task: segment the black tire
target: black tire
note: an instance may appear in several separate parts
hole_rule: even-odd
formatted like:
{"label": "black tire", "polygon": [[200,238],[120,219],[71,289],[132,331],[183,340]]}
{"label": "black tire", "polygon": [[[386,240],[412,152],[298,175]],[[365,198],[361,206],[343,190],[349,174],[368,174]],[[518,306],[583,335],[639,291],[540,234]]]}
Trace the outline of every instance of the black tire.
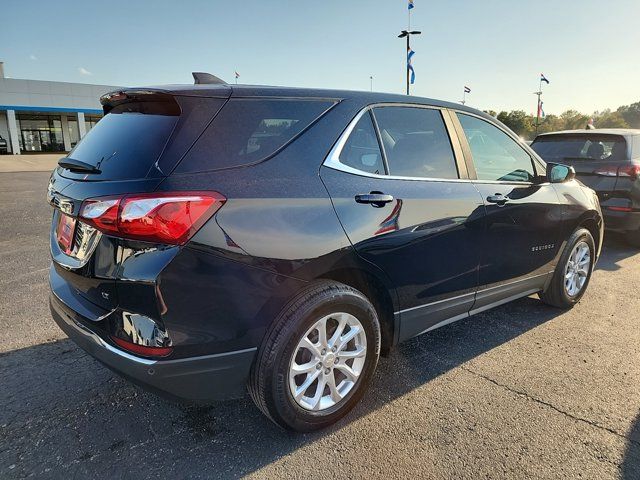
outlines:
{"label": "black tire", "polygon": [[635,247],[640,248],[640,228],[639,230],[631,231],[626,232],[625,238],[627,243],[632,246]]}
{"label": "black tire", "polygon": [[[286,429],[307,432],[324,428],[334,423],[347,414],[362,397],[375,371],[380,351],[381,337],[379,323],[375,309],[367,298],[356,289],[334,281],[319,281],[310,285],[301,292],[284,308],[267,333],[259,350],[250,374],[248,389],[253,400],[260,410],[276,424]],[[365,329],[367,352],[362,370],[356,382],[346,396],[330,408],[317,412],[304,409],[294,399],[289,387],[289,367],[298,343],[309,329],[321,318],[336,312],[345,312],[355,316]]]}
{"label": "black tire", "polygon": [[[540,299],[547,304],[558,308],[567,309],[571,308],[580,300],[587,288],[592,274],[595,258],[595,242],[590,232],[584,228],[579,228],[572,233],[567,242],[563,252],[557,265],[550,283],[546,289],[539,294]],[[590,251],[590,261],[588,275],[584,284],[578,293],[574,296],[570,296],[565,288],[565,271],[569,257],[577,244],[583,240],[588,246]]]}

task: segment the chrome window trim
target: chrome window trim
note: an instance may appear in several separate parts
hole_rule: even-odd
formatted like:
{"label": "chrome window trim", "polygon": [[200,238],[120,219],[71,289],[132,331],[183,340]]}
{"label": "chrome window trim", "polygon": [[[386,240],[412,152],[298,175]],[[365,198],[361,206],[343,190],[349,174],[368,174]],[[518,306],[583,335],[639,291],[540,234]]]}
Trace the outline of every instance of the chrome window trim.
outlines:
{"label": "chrome window trim", "polygon": [[[407,107],[439,110],[443,113],[446,109],[441,107],[406,103],[378,103],[367,106],[360,110],[347,126],[338,139],[325,159],[322,165],[329,168],[347,173],[370,178],[392,180],[426,181],[471,183],[475,182],[484,183],[515,185],[533,185],[533,182],[524,182],[489,180],[461,179],[462,178],[452,179],[433,177],[422,177],[402,176],[371,173],[351,167],[340,162],[340,155],[344,146],[359,120],[366,114],[377,107]],[[469,114],[482,119],[479,115]],[[460,113],[467,113],[461,110]],[[509,137],[514,138],[510,134]]]}

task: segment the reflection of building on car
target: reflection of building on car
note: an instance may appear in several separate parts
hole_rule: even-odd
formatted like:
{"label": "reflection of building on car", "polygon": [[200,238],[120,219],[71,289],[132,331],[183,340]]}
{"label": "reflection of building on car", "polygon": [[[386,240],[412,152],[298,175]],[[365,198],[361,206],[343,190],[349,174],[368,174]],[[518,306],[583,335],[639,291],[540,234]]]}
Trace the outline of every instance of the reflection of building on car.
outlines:
{"label": "reflection of building on car", "polygon": [[630,243],[640,247],[640,130],[628,129],[598,129],[566,131],[538,135],[531,147],[546,161],[568,164],[575,168],[578,179],[596,191],[599,197],[604,214],[605,226],[608,230],[624,232]]}

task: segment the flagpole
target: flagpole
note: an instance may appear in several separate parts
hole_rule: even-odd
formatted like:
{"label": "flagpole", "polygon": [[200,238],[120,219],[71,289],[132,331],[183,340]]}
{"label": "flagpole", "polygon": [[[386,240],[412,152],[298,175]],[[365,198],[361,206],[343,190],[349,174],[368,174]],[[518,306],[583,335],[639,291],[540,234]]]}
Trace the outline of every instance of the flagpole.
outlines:
{"label": "flagpole", "polygon": [[410,1],[408,5],[408,29],[401,31],[400,35],[398,35],[398,38],[406,37],[406,50],[405,54],[406,68],[406,94],[410,95],[411,72],[410,65],[410,60],[409,53],[411,52],[410,39],[411,35],[418,35],[422,33],[419,31],[411,31],[410,27],[411,25],[411,10],[413,7],[413,3]]}
{"label": "flagpole", "polygon": [[[409,95],[410,93],[410,73],[408,61],[407,60],[406,73],[406,94]],[[407,32],[411,32],[411,13],[412,9],[408,7],[407,12],[408,10],[408,25]],[[409,54],[410,50],[410,34],[408,34],[407,37],[407,55]]]}
{"label": "flagpole", "polygon": [[537,136],[538,132],[539,125],[540,111],[540,100],[542,92],[542,74],[540,77],[539,84],[539,88],[537,92],[533,93],[537,95],[537,101],[536,116],[535,131]]}
{"label": "flagpole", "polygon": [[463,89],[463,99],[461,103],[464,105],[465,105],[466,101],[466,89]]}

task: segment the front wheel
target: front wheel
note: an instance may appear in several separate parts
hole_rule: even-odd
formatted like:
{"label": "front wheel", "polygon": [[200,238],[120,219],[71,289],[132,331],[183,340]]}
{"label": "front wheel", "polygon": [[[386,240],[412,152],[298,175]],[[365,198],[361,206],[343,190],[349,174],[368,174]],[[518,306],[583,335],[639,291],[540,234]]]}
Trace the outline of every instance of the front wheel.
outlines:
{"label": "front wheel", "polygon": [[573,307],[580,299],[586,290],[591,276],[595,260],[595,243],[591,234],[587,229],[578,228],[569,238],[558,263],[549,286],[539,295],[542,301],[552,306],[565,309]]}
{"label": "front wheel", "polygon": [[259,351],[251,373],[249,391],[256,405],[275,423],[287,429],[307,432],[326,427],[346,415],[362,397],[375,370],[380,352],[380,327],[375,309],[366,297],[356,289],[334,281],[322,281],[312,285],[298,295],[281,313],[268,333]]}

